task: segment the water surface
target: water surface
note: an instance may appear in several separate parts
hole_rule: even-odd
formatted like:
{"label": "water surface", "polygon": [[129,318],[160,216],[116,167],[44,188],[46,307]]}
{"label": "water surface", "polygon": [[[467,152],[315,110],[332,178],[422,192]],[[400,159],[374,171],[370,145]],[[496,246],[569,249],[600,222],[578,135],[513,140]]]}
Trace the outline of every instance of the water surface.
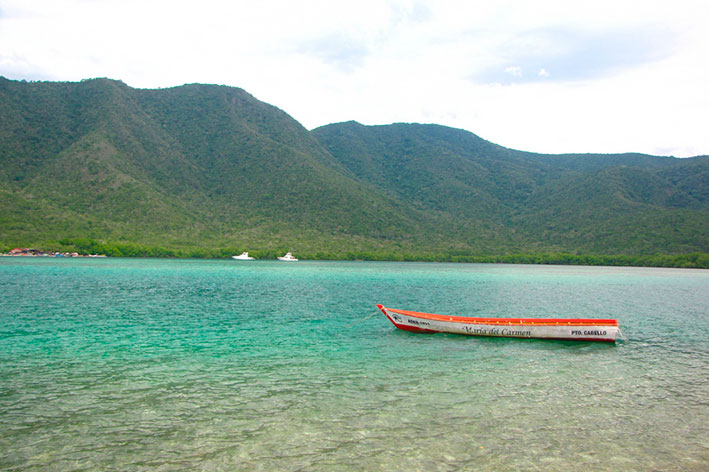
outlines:
{"label": "water surface", "polygon": [[[709,270],[413,263],[312,262],[19,258],[0,257],[0,470],[174,469],[178,470],[706,470],[709,465]],[[398,331],[381,315],[360,321],[376,311],[376,303],[402,309],[464,315],[617,318],[628,341],[614,344],[416,334]]]}

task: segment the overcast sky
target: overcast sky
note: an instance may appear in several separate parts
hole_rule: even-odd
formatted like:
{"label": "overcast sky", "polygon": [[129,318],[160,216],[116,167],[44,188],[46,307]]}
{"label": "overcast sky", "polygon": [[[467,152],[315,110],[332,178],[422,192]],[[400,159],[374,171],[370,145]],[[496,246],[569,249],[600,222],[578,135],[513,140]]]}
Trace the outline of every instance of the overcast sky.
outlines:
{"label": "overcast sky", "polygon": [[709,1],[546,0],[472,1],[326,1],[0,0],[0,75],[11,79],[69,81],[98,77],[116,78],[135,88],[162,88],[197,82],[241,87],[261,100],[281,108],[309,129],[330,123],[352,120],[368,125],[401,122],[435,123],[465,129],[502,146],[534,152],[640,152],[683,157],[709,153]]}

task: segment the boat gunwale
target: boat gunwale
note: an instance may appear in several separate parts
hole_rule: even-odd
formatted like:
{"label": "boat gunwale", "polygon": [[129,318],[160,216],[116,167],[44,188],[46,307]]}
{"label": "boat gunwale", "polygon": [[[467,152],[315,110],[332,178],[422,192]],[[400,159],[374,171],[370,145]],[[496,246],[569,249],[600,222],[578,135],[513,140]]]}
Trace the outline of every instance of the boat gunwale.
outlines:
{"label": "boat gunwale", "polygon": [[387,311],[407,316],[429,320],[467,324],[504,325],[533,326],[554,326],[558,325],[575,326],[619,326],[618,319],[599,319],[577,318],[508,318],[486,317],[469,317],[453,315],[443,315],[389,308],[381,305],[376,305],[383,311],[386,316]]}

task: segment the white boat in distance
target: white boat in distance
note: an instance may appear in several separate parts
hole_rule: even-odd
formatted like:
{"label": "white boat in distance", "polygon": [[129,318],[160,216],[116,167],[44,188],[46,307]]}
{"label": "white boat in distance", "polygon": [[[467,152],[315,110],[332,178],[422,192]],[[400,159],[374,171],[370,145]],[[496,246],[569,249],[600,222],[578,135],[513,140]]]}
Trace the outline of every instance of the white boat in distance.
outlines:
{"label": "white boat in distance", "polygon": [[292,256],[293,255],[289,252],[288,252],[283,256],[278,256],[277,259],[281,261],[298,261],[298,259]]}
{"label": "white boat in distance", "polygon": [[236,255],[232,256],[232,259],[239,260],[254,260],[254,258],[248,255],[248,252],[243,252],[243,253],[237,256]]}

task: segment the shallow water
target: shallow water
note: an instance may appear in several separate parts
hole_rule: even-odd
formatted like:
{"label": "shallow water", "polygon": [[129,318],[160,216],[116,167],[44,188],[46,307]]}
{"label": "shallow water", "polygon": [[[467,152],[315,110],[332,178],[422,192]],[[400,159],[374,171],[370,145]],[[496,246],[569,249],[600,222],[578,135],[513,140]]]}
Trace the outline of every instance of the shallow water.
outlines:
{"label": "shallow water", "polygon": [[[162,469],[166,470],[708,470],[709,461],[709,270],[411,263],[313,262],[18,258],[0,257],[0,470]],[[458,315],[547,316],[617,318],[628,341],[615,344],[470,337],[440,334],[415,334],[397,330],[381,315],[361,321],[376,310],[376,303],[398,308]]]}

